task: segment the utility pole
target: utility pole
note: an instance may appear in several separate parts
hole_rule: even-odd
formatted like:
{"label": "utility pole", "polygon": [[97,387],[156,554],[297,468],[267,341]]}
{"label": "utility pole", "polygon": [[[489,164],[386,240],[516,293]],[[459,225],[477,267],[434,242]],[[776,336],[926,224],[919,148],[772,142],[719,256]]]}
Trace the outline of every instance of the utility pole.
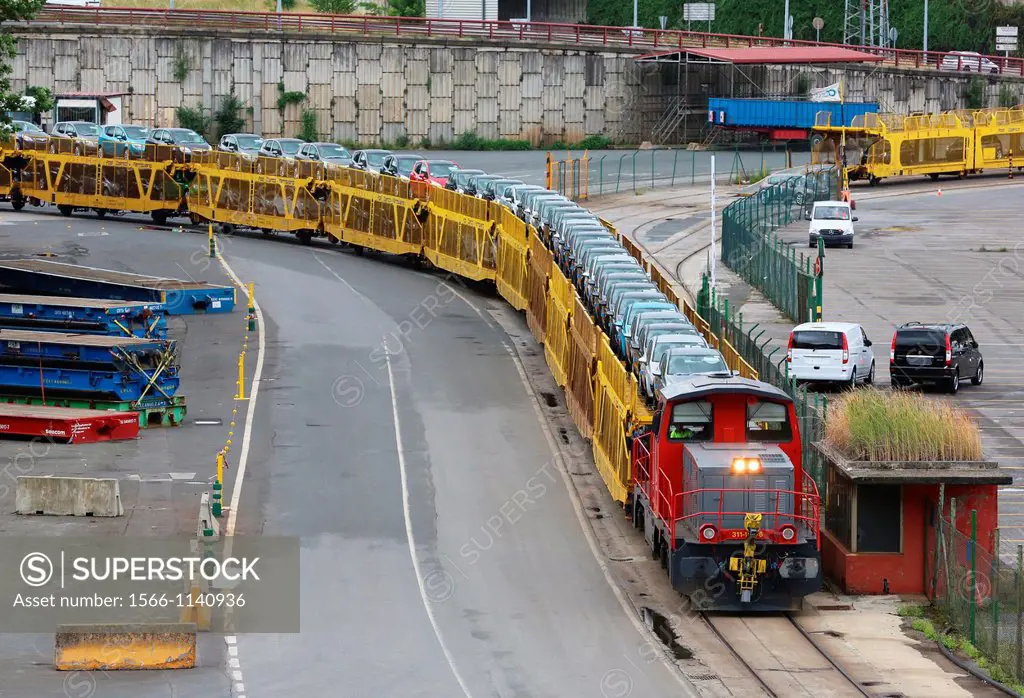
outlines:
{"label": "utility pole", "polygon": [[639,27],[638,20],[638,0],[634,0],[633,5],[633,27]]}
{"label": "utility pole", "polygon": [[928,0],[924,0],[923,30],[923,49],[925,61],[927,61],[928,43],[928,9],[929,5]]}
{"label": "utility pole", "polygon": [[785,0],[784,9],[784,39],[789,40],[793,37],[791,37],[790,14],[790,4],[789,0]]}

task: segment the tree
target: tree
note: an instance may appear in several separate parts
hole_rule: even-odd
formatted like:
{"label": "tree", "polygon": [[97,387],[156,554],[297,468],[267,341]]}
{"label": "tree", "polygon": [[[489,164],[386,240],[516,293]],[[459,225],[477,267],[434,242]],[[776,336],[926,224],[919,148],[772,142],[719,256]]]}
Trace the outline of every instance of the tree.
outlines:
{"label": "tree", "polygon": [[[0,31],[0,132],[6,133],[10,131],[10,119],[8,112],[20,110],[22,95],[11,93],[12,70],[12,61],[16,54],[17,39],[11,33]],[[46,0],[0,0],[0,22],[23,21],[33,18],[44,6]]]}
{"label": "tree", "polygon": [[206,109],[200,104],[194,108],[182,106],[176,108],[176,115],[180,127],[190,129],[205,137],[209,137],[213,123],[213,119]]}
{"label": "tree", "polygon": [[405,17],[421,17],[425,16],[425,0],[388,0],[387,5],[387,14],[392,16]]}
{"label": "tree", "polygon": [[213,116],[213,120],[216,124],[218,138],[230,133],[242,132],[246,123],[241,113],[245,106],[235,93],[233,88],[222,101],[220,106]]}
{"label": "tree", "polygon": [[329,14],[353,14],[358,4],[356,0],[310,0],[310,3],[317,12]]}
{"label": "tree", "polygon": [[48,88],[36,86],[30,86],[25,91],[25,95],[34,99],[34,104],[31,110],[34,116],[38,118],[41,114],[49,112],[55,107],[55,99],[53,94]]}

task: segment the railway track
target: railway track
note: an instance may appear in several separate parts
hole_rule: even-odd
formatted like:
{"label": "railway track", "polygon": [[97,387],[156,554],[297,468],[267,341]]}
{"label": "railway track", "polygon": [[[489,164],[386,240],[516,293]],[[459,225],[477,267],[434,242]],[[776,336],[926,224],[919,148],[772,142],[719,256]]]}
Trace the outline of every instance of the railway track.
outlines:
{"label": "railway track", "polygon": [[750,674],[766,695],[773,698],[798,696],[839,698],[868,697],[872,695],[842,668],[840,664],[789,614],[748,616],[702,613],[702,618],[721,643]]}

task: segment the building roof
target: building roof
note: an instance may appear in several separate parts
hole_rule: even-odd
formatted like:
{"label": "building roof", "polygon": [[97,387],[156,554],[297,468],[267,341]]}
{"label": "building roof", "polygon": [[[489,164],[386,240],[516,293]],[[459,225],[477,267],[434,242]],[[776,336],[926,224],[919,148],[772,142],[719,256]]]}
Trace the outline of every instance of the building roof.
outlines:
{"label": "building roof", "polygon": [[822,442],[816,442],[812,445],[831,462],[839,474],[856,484],[940,484],[1005,485],[1012,484],[1014,478],[992,461],[939,461],[915,462],[859,461],[846,459]]}
{"label": "building roof", "polygon": [[789,402],[793,401],[785,392],[769,384],[754,380],[736,376],[728,377],[721,377],[706,375],[697,375],[692,378],[674,381],[665,386],[660,392],[668,402],[682,397],[697,398],[712,394],[739,393]]}
{"label": "building roof", "polygon": [[780,64],[808,64],[878,62],[884,60],[882,56],[842,47],[824,46],[789,46],[783,47],[707,48],[691,48],[662,51],[636,57],[637,61],[689,62],[690,57],[701,59],[706,61],[740,65],[755,64],[769,65]]}

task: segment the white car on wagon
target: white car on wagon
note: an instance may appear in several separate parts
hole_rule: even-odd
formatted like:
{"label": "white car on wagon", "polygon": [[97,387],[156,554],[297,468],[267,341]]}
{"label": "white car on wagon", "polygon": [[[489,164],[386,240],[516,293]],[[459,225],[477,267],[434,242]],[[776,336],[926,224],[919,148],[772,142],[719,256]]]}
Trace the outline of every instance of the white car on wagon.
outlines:
{"label": "white car on wagon", "polygon": [[875,360],[871,343],[862,327],[855,323],[827,322],[803,323],[794,328],[790,335],[787,355],[788,375],[799,382],[838,383],[852,387],[858,383],[873,384],[875,375]]}

